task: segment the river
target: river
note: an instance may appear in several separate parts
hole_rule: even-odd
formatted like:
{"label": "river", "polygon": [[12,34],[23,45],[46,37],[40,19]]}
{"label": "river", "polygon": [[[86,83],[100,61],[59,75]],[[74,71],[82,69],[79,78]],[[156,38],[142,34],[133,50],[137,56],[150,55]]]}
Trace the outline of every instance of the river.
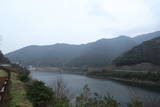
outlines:
{"label": "river", "polygon": [[76,74],[62,73],[50,71],[31,71],[31,78],[37,80],[39,80],[45,82],[47,86],[52,87],[55,82],[58,79],[56,78],[62,77],[69,90],[70,94],[76,96],[80,94],[84,86],[85,85],[87,84],[91,90],[91,92],[96,92],[102,95],[107,95],[108,93],[112,96],[122,104],[127,104],[128,101],[130,101],[131,97],[135,96],[140,98],[143,102],[146,106],[147,105],[151,104],[151,106],[158,105],[160,104],[160,87],[148,85],[148,86],[141,84],[125,83],[117,81],[106,79],[102,79],[92,78],[81,75]]}

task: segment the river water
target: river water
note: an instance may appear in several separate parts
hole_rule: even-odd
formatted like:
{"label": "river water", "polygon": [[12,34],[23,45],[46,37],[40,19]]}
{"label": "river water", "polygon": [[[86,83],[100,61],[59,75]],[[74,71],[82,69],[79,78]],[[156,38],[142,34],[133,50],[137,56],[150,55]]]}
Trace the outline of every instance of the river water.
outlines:
{"label": "river water", "polygon": [[31,71],[31,78],[45,82],[47,86],[52,87],[56,81],[57,79],[61,77],[67,85],[68,90],[69,88],[69,93],[75,96],[79,95],[81,92],[84,86],[85,85],[87,84],[91,90],[91,92],[96,92],[102,95],[106,95],[109,94],[114,97],[114,99],[118,100],[121,104],[127,104],[128,100],[129,102],[131,98],[135,96],[140,98],[146,106],[147,104],[148,106],[149,107],[154,107],[155,105],[158,107],[157,104],[160,107],[160,87],[149,85],[138,84],[132,83],[126,83],[112,80],[106,79],[102,79],[92,78],[81,75],[76,74],[62,73],[50,71],[44,71],[40,70],[42,71]]}

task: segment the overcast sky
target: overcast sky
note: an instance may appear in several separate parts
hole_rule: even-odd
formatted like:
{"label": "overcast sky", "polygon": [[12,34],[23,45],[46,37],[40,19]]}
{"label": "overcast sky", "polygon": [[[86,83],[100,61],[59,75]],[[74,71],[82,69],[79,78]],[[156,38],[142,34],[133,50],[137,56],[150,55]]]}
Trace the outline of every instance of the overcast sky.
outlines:
{"label": "overcast sky", "polygon": [[110,38],[115,37],[119,35],[127,35],[132,37],[138,34],[146,33],[155,31],[160,29],[160,0],[0,0],[0,35],[2,36],[1,47],[2,51],[5,53],[30,45],[46,45],[58,43],[64,43],[79,44],[94,41],[98,39],[105,38]]}

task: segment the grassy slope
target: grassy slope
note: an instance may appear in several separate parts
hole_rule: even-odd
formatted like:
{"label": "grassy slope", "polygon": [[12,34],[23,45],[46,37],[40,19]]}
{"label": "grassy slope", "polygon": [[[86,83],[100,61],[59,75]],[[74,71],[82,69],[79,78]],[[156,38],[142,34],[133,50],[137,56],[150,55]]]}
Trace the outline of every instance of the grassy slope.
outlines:
{"label": "grassy slope", "polygon": [[26,93],[24,85],[26,85],[24,83],[19,80],[18,81],[17,73],[12,72],[11,75],[11,87],[10,91],[11,97],[12,98],[11,101],[11,107],[32,107],[32,105],[26,97]]}
{"label": "grassy slope", "polygon": [[6,77],[7,75],[7,73],[3,70],[0,69],[0,77]]}

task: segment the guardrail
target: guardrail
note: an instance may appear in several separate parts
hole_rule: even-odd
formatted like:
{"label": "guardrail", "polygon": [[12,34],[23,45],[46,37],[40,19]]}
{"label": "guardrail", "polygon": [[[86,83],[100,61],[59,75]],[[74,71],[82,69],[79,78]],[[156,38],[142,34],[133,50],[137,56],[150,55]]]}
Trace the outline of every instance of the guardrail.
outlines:
{"label": "guardrail", "polygon": [[0,107],[8,107],[10,98],[9,95],[9,90],[10,76],[10,70],[4,67],[0,67],[0,69],[2,69],[6,71],[8,75],[5,77],[0,77]]}
{"label": "guardrail", "polygon": [[4,96],[6,91],[8,87],[8,77],[0,77],[0,102],[3,101]]}

